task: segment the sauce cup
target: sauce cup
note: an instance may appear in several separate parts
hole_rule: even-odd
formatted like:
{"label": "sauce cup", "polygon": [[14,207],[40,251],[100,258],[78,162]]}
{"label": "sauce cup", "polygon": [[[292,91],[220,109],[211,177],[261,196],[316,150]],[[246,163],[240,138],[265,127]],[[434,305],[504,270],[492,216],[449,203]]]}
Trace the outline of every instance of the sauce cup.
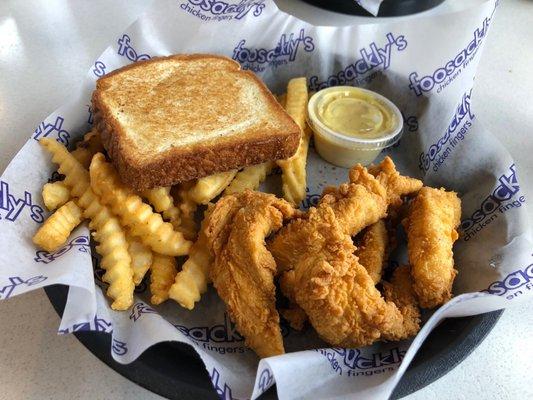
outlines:
{"label": "sauce cup", "polygon": [[308,104],[308,122],[314,133],[314,141],[317,152],[323,159],[337,166],[349,168],[358,163],[365,165],[372,163],[382,150],[393,145],[399,141],[403,132],[403,117],[397,106],[384,96],[370,90],[348,86],[338,86],[320,90],[311,97]]}

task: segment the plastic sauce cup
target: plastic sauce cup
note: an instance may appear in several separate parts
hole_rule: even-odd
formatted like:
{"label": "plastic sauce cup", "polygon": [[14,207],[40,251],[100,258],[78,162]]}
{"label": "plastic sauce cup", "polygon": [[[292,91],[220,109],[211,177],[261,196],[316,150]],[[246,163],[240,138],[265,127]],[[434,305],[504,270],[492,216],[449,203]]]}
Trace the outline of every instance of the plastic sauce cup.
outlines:
{"label": "plastic sauce cup", "polygon": [[401,138],[403,131],[403,117],[398,107],[388,99],[378,93],[365,89],[348,86],[339,86],[320,90],[311,97],[308,104],[308,122],[314,133],[314,141],[316,150],[323,159],[337,166],[349,168],[358,163],[365,165],[372,163],[382,150],[395,144]]}

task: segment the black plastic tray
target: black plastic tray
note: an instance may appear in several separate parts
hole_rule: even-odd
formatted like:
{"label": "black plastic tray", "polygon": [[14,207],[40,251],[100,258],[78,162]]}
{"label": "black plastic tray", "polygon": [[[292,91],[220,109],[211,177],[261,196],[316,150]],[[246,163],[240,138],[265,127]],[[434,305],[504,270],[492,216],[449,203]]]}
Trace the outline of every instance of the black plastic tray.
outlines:
{"label": "black plastic tray", "polygon": [[[109,334],[94,332],[78,332],[74,334],[83,345],[104,363],[128,379],[151,391],[170,399],[186,400],[193,399],[219,399],[212,386],[208,375],[200,359],[191,347],[177,342],[160,343],[150,348],[131,364],[123,365],[113,360],[110,352],[111,338]],[[398,399],[414,392],[440,378],[461,362],[481,343],[497,322],[504,310],[468,317],[448,319],[444,321],[429,335],[391,396],[392,399]],[[67,300],[68,287],[61,285],[46,287],[45,292],[56,311],[61,317]],[[275,398],[275,391],[272,387],[262,398]]]}
{"label": "black plastic tray", "polygon": [[[404,16],[428,10],[442,3],[445,0],[385,0],[381,3],[377,17],[383,17]],[[366,16],[371,16],[373,15],[357,4],[355,0],[302,0],[308,3],[327,10],[351,15]]]}

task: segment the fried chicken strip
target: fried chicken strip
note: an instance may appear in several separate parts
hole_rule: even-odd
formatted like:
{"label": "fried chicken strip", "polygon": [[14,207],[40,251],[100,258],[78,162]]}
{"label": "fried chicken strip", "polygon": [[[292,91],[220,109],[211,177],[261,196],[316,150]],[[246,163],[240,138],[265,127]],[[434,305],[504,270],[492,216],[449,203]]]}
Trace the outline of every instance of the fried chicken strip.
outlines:
{"label": "fried chicken strip", "polygon": [[355,237],[361,230],[385,217],[388,205],[386,188],[362,166],[358,164],[350,170],[351,183],[341,184],[337,189],[327,188],[319,204],[328,205],[334,212],[337,220],[345,233]]}
{"label": "fried chicken strip", "polygon": [[423,187],[411,205],[408,217],[403,222],[408,237],[408,253],[411,266],[415,292],[422,307],[431,308],[441,305],[451,298],[452,285],[457,272],[454,268],[453,252],[452,250],[453,244],[458,238],[457,228],[460,222],[461,204],[460,200],[455,192],[448,192],[443,189],[436,189],[428,187]]}
{"label": "fried chicken strip", "polygon": [[413,289],[413,282],[409,265],[404,265],[397,268],[394,272],[390,283],[385,281],[383,284],[385,299],[394,303],[400,311],[403,317],[402,329],[394,331],[384,332],[383,338],[390,341],[400,340],[410,336],[414,336],[420,329],[420,312],[417,299]]}
{"label": "fried chicken strip", "polygon": [[364,266],[375,284],[380,282],[383,268],[388,256],[389,235],[384,220],[380,220],[365,229],[356,240],[357,249],[354,254],[359,258],[359,263]]}
{"label": "fried chicken strip", "polygon": [[[375,169],[376,177],[359,164],[350,170],[350,183],[344,184],[337,189],[326,189],[323,197],[316,208],[311,208],[307,215],[292,221],[277,234],[269,246],[280,272],[285,272],[281,281],[282,291],[304,311],[318,334],[330,344],[349,347],[368,345],[381,338],[405,338],[412,334],[413,329],[405,329],[413,324],[406,322],[401,311],[392,301],[385,300],[375,287],[375,283],[355,254],[356,249],[351,238],[367,226],[374,224],[386,216],[388,206],[415,190],[418,183],[399,175],[390,159],[382,164],[382,170]],[[289,314],[287,317],[292,324],[298,323],[298,319]]]}
{"label": "fried chicken strip", "polygon": [[296,304],[294,287],[295,279],[294,269],[284,272],[279,281],[281,292],[288,298],[290,303],[288,307],[280,309],[281,314],[288,322],[292,329],[301,330],[307,320],[307,316],[304,310],[297,304]]}
{"label": "fried chicken strip", "polygon": [[274,259],[265,246],[265,238],[280,228],[285,220],[290,218],[297,212],[289,203],[272,195],[256,192],[246,191],[242,193],[225,196],[218,201],[207,221],[204,231],[215,258],[210,273],[214,285],[219,295],[227,305],[229,314],[236,324],[237,330],[244,336],[246,345],[252,349],[261,357],[268,357],[285,353],[279,323],[279,315],[275,306],[275,293],[274,276],[276,272],[276,265]]}
{"label": "fried chicken strip", "polygon": [[[327,188],[318,205],[319,209],[330,209],[334,214],[336,222],[344,233],[353,236],[360,232],[361,230],[385,217],[387,208],[386,189],[371,175],[361,166],[356,166],[357,176],[355,182],[343,184],[338,188]],[[308,235],[320,235],[313,229],[308,227],[307,217],[303,217],[294,221],[279,232],[270,244],[269,248],[275,256],[279,271],[285,271],[293,268],[297,260],[310,250],[303,243],[313,246],[313,242]]]}
{"label": "fried chicken strip", "polygon": [[[368,167],[368,172],[372,175],[386,188],[387,194],[387,201],[392,208],[395,208],[401,206],[403,196],[411,196],[415,194],[421,189],[423,185],[422,181],[411,177],[400,175],[396,168],[394,163],[391,158],[387,156],[379,164]],[[358,179],[358,175],[357,171],[353,170],[350,173],[350,181],[354,181]]]}
{"label": "fried chicken strip", "polygon": [[297,224],[302,233],[301,238],[308,238],[299,244],[307,250],[299,254],[299,259],[293,260],[294,270],[283,277],[291,280],[291,289],[295,302],[304,310],[317,333],[326,341],[334,346],[353,347],[368,345],[379,339],[383,334],[400,336],[404,331],[402,314],[392,302],[385,301],[367,272],[354,255],[355,248],[349,235],[345,234],[332,208],[321,205],[309,211],[308,219],[296,220],[289,225]]}

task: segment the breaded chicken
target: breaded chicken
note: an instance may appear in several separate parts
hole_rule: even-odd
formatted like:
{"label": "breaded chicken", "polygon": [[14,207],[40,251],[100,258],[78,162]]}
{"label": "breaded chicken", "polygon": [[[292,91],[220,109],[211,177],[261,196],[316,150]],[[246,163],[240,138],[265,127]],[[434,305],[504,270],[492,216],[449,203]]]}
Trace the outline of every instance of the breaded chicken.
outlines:
{"label": "breaded chicken", "polygon": [[[311,324],[322,338],[329,343],[336,346],[356,347],[370,344],[379,339],[383,332],[390,334],[397,332],[398,337],[403,331],[403,315],[393,303],[385,301],[363,266],[359,264],[357,258],[354,254],[355,248],[349,235],[345,234],[342,227],[338,222],[332,208],[322,204],[315,208],[310,209],[307,219],[293,221],[289,226],[297,223],[302,241],[299,245],[308,250],[299,254],[299,259],[293,260],[294,270],[285,275],[291,282],[291,295],[296,303],[305,311]],[[272,252],[277,261],[276,248],[272,248]]]}
{"label": "breaded chicken", "polygon": [[289,300],[289,307],[280,309],[281,315],[288,321],[290,326],[296,330],[301,330],[307,320],[307,316],[304,310],[296,303],[294,287],[295,279],[294,270],[289,270],[282,274],[279,280],[280,288],[282,292]]}
{"label": "breaded chicken", "polygon": [[[345,234],[355,236],[366,227],[375,223],[387,216],[387,209],[390,201],[396,202],[399,198],[401,204],[401,196],[412,193],[418,186],[418,181],[422,185],[420,181],[400,175],[396,170],[394,163],[387,157],[383,162],[374,168],[374,172],[379,177],[374,177],[366,168],[358,164],[350,170],[350,183],[341,184],[338,188],[329,187],[324,190],[323,196],[319,202],[319,207],[329,208],[334,212],[337,222]],[[313,234],[312,230],[301,231],[301,227],[306,217],[300,219],[293,222],[281,231],[270,244],[270,248],[276,250],[276,260],[280,271],[289,270],[294,260],[299,258],[300,254],[307,252],[306,248],[300,244],[307,240],[305,235]]]}
{"label": "breaded chicken", "polygon": [[[422,187],[423,185],[422,181],[411,177],[400,175],[396,168],[394,163],[391,158],[387,156],[379,164],[370,166],[368,168],[368,172],[372,175],[386,188],[387,194],[387,200],[391,208],[395,208],[401,206],[402,202],[402,197],[407,196],[412,196],[418,192]],[[350,171],[350,181],[354,181],[357,180],[357,173]]]}
{"label": "breaded chicken", "polygon": [[248,191],[242,193],[225,196],[218,201],[207,221],[204,233],[215,258],[210,273],[214,285],[219,295],[226,304],[231,318],[235,321],[237,330],[244,336],[246,345],[252,349],[262,358],[282,354],[284,350],[279,323],[279,316],[275,306],[275,293],[274,276],[276,272],[276,265],[272,256],[265,247],[265,238],[280,228],[284,221],[298,213],[289,203],[270,194]]}
{"label": "breaded chicken", "polygon": [[399,340],[416,334],[420,328],[420,312],[417,299],[413,289],[413,282],[408,264],[397,268],[394,272],[390,283],[385,281],[383,284],[385,299],[394,303],[400,311],[403,317],[402,329],[383,333],[383,338],[387,340]]}
{"label": "breaded chicken", "polygon": [[[353,236],[366,227],[378,221],[386,215],[387,204],[386,199],[386,189],[371,175],[361,166],[357,182],[344,184],[337,188],[327,188],[318,205],[321,209],[329,209],[334,213],[336,222],[341,228],[344,233]],[[319,235],[319,232],[307,228],[303,229],[302,226],[308,226],[305,216],[286,226],[274,239],[270,245],[270,249],[276,252],[276,260],[280,271],[292,269],[294,261],[299,259],[302,254],[310,250],[301,243],[307,243],[313,247],[313,240],[309,239],[308,235]]]}
{"label": "breaded chicken", "polygon": [[[307,314],[310,322],[321,337],[332,345],[354,347],[370,344],[381,338],[405,338],[413,334],[412,329],[405,329],[411,325],[392,301],[386,301],[375,287],[375,282],[363,266],[359,263],[351,237],[366,227],[376,223],[386,216],[387,206],[416,189],[410,180],[399,175],[392,162],[385,161],[383,170],[375,177],[359,164],[350,170],[350,183],[344,184],[337,189],[328,188],[316,208],[312,207],[305,216],[293,220],[276,235],[269,245],[280,272],[285,272],[281,279],[282,291]],[[297,308],[292,307],[287,316],[292,325],[298,325],[301,314]],[[384,226],[378,226],[381,248],[387,234]]]}
{"label": "breaded chicken", "polygon": [[403,223],[407,233],[409,261],[412,267],[412,274],[414,282],[414,289],[421,306],[425,308],[431,308],[441,305],[451,298],[452,285],[457,272],[454,268],[453,252],[452,250],[453,244],[458,238],[457,228],[460,222],[461,210],[461,202],[456,193],[424,186],[411,204],[408,216]]}
{"label": "breaded chicken", "polygon": [[355,254],[358,258],[360,263],[367,271],[376,285],[381,280],[382,272],[384,266],[387,260],[388,256],[389,235],[384,220],[379,220],[379,221],[371,225],[361,232],[359,236],[354,240],[357,247]]}

